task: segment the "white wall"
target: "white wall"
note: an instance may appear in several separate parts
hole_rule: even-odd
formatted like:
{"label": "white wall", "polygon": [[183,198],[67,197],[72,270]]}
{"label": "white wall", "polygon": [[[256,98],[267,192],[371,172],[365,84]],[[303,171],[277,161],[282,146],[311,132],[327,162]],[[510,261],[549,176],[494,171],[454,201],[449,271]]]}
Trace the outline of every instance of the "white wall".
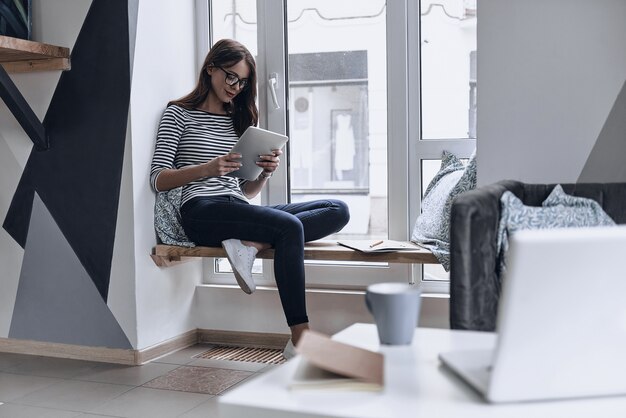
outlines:
{"label": "white wall", "polygon": [[[199,329],[230,330],[249,332],[289,333],[280,304],[278,293],[275,289],[258,288],[254,295],[247,295],[237,288],[224,288],[209,286],[202,286],[197,289],[194,315]],[[311,327],[318,332],[333,334],[357,322],[372,323],[372,317],[366,309],[363,292],[329,292],[312,290],[306,293],[307,309]],[[449,328],[449,298],[432,295],[423,295],[421,301],[419,327]]]}
{"label": "white wall", "polygon": [[135,268],[134,273],[137,303],[137,348],[144,348],[181,334],[196,327],[191,314],[195,288],[201,278],[201,261],[196,261],[169,268],[157,268],[148,255],[155,242],[153,217],[154,195],[149,185],[149,170],[159,121],[167,102],[188,93],[195,85],[197,74],[195,52],[194,1],[143,0],[139,2],[136,42],[133,68],[130,113],[130,128],[132,139],[132,181],[133,215]]}
{"label": "white wall", "polygon": [[[478,153],[478,181],[480,186],[505,178],[537,183],[577,181],[594,147],[613,140],[619,141],[622,155],[626,155],[626,142],[622,138],[598,139],[626,79],[626,24],[626,2],[619,0],[564,0],[520,1],[480,0],[478,4]],[[622,161],[598,166],[588,171],[599,176],[586,176],[585,181],[608,181],[599,174],[622,170]],[[613,176],[613,181],[626,181]]]}

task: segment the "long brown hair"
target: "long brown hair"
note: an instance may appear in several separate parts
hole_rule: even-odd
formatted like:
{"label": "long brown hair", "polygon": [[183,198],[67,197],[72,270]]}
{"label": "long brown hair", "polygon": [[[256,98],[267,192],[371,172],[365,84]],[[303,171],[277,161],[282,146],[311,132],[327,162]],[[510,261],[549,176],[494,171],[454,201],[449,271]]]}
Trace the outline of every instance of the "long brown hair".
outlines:
{"label": "long brown hair", "polygon": [[189,109],[194,109],[204,102],[211,88],[211,77],[206,70],[210,67],[230,67],[245,59],[249,69],[248,85],[236,95],[231,103],[224,103],[224,109],[232,118],[235,131],[240,135],[250,126],[256,126],[258,122],[258,110],[255,102],[257,92],[256,88],[257,82],[255,60],[247,48],[237,41],[230,39],[222,39],[215,43],[207,55],[201,69],[197,85],[190,93],[180,99],[169,102],[168,106],[174,104]]}

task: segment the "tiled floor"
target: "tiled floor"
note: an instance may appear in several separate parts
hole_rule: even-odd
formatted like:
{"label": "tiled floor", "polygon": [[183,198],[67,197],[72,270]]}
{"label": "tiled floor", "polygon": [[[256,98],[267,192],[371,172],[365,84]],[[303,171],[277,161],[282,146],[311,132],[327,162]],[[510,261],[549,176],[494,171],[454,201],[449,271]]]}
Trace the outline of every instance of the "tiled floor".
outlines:
{"label": "tiled floor", "polygon": [[130,417],[146,418],[173,417],[195,418],[218,418],[217,397],[237,385],[252,378],[274,366],[261,363],[253,363],[219,360],[197,359],[193,357],[209,349],[209,345],[197,345],[158,359],[146,365],[133,367],[91,362],[0,353],[0,418]]}

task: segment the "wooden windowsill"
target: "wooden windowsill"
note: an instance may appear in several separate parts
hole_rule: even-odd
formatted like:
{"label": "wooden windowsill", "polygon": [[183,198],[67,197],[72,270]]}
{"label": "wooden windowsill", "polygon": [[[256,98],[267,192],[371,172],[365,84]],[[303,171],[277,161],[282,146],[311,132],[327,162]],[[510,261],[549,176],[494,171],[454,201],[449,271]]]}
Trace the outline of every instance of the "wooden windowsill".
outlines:
{"label": "wooden windowsill", "polygon": [[70,53],[69,48],[62,47],[0,35],[0,63],[8,73],[60,70],[68,70],[71,68],[70,61]]}
{"label": "wooden windowsill", "polygon": [[[365,253],[342,246],[333,241],[320,240],[311,242],[305,244],[304,253],[305,260],[320,260],[343,261],[401,263],[424,264],[439,264],[438,260],[432,252],[423,248],[407,251],[376,253]],[[159,244],[152,249],[151,256],[156,265],[162,267],[167,267],[192,258],[203,257],[227,257],[224,249],[220,247],[206,247],[198,246],[192,248]],[[274,255],[274,249],[267,249],[258,253],[256,257],[262,259],[272,259]]]}

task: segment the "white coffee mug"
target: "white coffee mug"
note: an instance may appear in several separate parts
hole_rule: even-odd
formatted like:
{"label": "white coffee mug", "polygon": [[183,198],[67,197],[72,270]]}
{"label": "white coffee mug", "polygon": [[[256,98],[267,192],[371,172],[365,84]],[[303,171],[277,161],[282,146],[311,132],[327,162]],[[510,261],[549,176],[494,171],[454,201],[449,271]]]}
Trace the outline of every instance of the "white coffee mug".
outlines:
{"label": "white coffee mug", "polygon": [[411,285],[403,283],[379,283],[368,286],[365,297],[367,308],[373,316],[377,327],[380,343],[391,345],[407,345],[412,343],[413,335],[418,322],[420,303],[420,292],[416,285]]}

